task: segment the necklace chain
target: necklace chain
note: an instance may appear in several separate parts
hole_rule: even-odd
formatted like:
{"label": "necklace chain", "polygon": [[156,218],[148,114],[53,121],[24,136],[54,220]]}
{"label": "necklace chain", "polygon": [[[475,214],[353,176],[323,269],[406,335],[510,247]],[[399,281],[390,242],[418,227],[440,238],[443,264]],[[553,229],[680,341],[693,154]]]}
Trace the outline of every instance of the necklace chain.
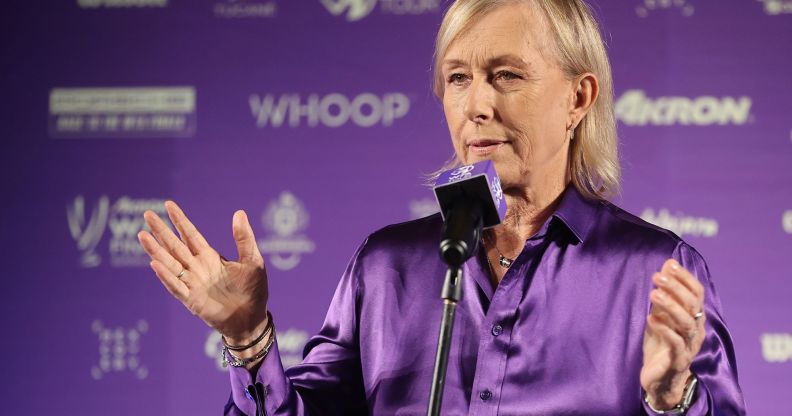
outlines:
{"label": "necklace chain", "polygon": [[[507,269],[513,264],[514,260],[514,259],[506,257],[498,248],[494,241],[490,238],[489,237],[490,242],[497,252],[499,256],[499,258],[498,262],[500,266],[506,269]],[[489,263],[489,258],[487,255],[487,259]]]}

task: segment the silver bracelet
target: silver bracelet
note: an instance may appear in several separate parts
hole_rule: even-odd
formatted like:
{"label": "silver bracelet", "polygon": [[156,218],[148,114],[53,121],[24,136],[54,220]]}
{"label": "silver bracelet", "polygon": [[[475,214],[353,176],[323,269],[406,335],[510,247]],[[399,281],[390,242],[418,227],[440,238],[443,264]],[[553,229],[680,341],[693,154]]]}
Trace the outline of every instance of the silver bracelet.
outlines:
{"label": "silver bracelet", "polygon": [[229,364],[234,367],[242,367],[252,363],[266,356],[275,339],[275,332],[273,328],[271,337],[263,349],[254,355],[248,358],[242,358],[234,356],[230,351],[227,346],[224,346],[221,352],[222,356],[222,366],[226,368]]}
{"label": "silver bracelet", "polygon": [[665,411],[656,409],[651,404],[646,393],[644,395],[644,401],[653,412],[659,414],[685,414],[692,404],[696,390],[698,380],[692,373],[686,384],[682,399],[674,408]]}
{"label": "silver bracelet", "polygon": [[221,339],[224,346],[226,349],[234,351],[243,351],[252,347],[256,345],[263,340],[270,331],[273,330],[274,326],[272,319],[271,312],[267,311],[268,322],[263,332],[253,341],[246,345],[240,346],[233,346],[227,343],[227,341],[221,333]]}

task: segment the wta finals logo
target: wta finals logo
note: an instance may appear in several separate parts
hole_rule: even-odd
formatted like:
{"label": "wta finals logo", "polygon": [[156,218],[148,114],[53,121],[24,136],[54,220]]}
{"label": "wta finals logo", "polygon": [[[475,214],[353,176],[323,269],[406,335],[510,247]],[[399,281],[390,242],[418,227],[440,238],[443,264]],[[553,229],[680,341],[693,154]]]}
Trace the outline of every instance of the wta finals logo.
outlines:
{"label": "wta finals logo", "polygon": [[140,199],[123,196],[111,203],[109,197],[105,195],[100,196],[89,214],[84,196],[80,195],[66,208],[68,224],[71,236],[75,241],[78,249],[82,254],[80,260],[81,265],[86,268],[98,267],[102,261],[102,257],[99,253],[99,246],[108,229],[110,233],[106,251],[110,258],[110,262],[113,267],[137,267],[149,265],[149,258],[143,250],[137,239],[137,233],[148,228],[142,216],[146,210],[151,210],[157,213],[172,228],[166,214],[163,199]]}
{"label": "wta finals logo", "polygon": [[67,216],[69,228],[71,234],[77,244],[78,249],[82,252],[81,263],[85,268],[95,267],[99,265],[101,261],[101,257],[95,252],[97,246],[102,237],[107,223],[109,208],[109,200],[106,196],[102,196],[96,204],[88,220],[86,218],[84,197],[80,196],[76,197],[71,207],[67,207]]}
{"label": "wta finals logo", "polygon": [[312,253],[315,249],[315,243],[300,232],[307,228],[309,221],[309,216],[302,204],[292,193],[284,190],[275,201],[271,202],[263,214],[262,219],[263,226],[270,234],[257,242],[262,253],[268,256],[269,263],[278,269],[286,271],[294,268],[299,264],[302,255]]}

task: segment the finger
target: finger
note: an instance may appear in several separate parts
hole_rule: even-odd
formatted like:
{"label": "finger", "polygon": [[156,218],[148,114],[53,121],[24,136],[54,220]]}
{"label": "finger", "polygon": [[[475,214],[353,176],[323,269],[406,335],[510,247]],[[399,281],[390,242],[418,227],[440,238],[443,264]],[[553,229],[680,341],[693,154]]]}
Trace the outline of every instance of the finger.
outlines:
{"label": "finger", "polygon": [[669,326],[683,337],[690,340],[694,337],[698,330],[697,323],[693,316],[668,293],[659,288],[653,290],[650,294],[650,298],[653,304],[653,308],[649,315],[664,315]]}
{"label": "finger", "polygon": [[259,265],[263,265],[263,260],[257,245],[253,231],[246,214],[243,210],[237,210],[233,216],[232,225],[233,234],[237,247],[241,263],[251,263]]}
{"label": "finger", "polygon": [[659,288],[661,288],[673,296],[677,302],[685,308],[691,316],[692,316],[702,310],[702,301],[686,286],[678,280],[663,273],[655,273],[652,279],[654,284]]}
{"label": "finger", "polygon": [[154,236],[162,247],[180,263],[189,270],[194,264],[194,258],[192,254],[182,241],[179,239],[157,214],[149,210],[144,213],[144,217]]}
{"label": "finger", "polygon": [[667,323],[657,316],[651,314],[647,316],[647,324],[651,332],[665,342],[670,347],[672,356],[672,361],[675,361],[677,357],[683,354],[687,349],[686,340],[670,327]]}
{"label": "finger", "polygon": [[152,259],[157,261],[167,268],[174,276],[179,274],[184,269],[183,265],[170,255],[155,239],[152,235],[145,231],[141,231],[138,235],[138,238],[145,251]]}
{"label": "finger", "polygon": [[165,207],[168,215],[172,222],[179,232],[181,238],[193,254],[197,254],[205,251],[211,249],[206,240],[175,202],[171,201],[165,201]]}
{"label": "finger", "polygon": [[151,260],[150,265],[161,282],[172,295],[183,303],[187,300],[189,293],[187,286],[169,270],[170,269],[157,260]]}
{"label": "finger", "polygon": [[674,277],[689,289],[697,298],[703,302],[704,299],[705,289],[699,280],[689,271],[680,265],[679,262],[674,259],[668,259],[663,265],[661,272],[667,275]]}

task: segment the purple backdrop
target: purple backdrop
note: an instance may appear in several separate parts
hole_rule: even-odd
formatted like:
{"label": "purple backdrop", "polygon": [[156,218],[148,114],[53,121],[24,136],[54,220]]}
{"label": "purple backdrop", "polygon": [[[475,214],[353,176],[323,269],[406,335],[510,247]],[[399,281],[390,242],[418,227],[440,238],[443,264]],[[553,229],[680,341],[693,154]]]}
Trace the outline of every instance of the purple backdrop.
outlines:
{"label": "purple backdrop", "polygon": [[[0,314],[6,339],[2,344],[3,414],[136,415],[219,414],[229,392],[227,376],[218,366],[218,336],[173,300],[150,271],[135,238],[145,208],[159,209],[165,198],[177,199],[219,252],[234,256],[230,225],[234,209],[246,209],[269,265],[272,308],[286,365],[298,360],[306,338],[318,329],[338,278],[355,247],[374,229],[435,211],[434,201],[421,176],[439,167],[452,153],[440,105],[430,92],[432,43],[445,3],[435,0],[72,0],[43,2],[4,2],[0,15],[3,61],[0,104],[2,139],[2,247],[4,276]],[[741,383],[752,415],[792,415],[792,106],[789,73],[792,62],[792,0],[625,0],[594,3],[604,27],[614,70],[624,175],[623,194],[618,203],[632,212],[676,232],[701,251],[710,265],[736,344]]]}

